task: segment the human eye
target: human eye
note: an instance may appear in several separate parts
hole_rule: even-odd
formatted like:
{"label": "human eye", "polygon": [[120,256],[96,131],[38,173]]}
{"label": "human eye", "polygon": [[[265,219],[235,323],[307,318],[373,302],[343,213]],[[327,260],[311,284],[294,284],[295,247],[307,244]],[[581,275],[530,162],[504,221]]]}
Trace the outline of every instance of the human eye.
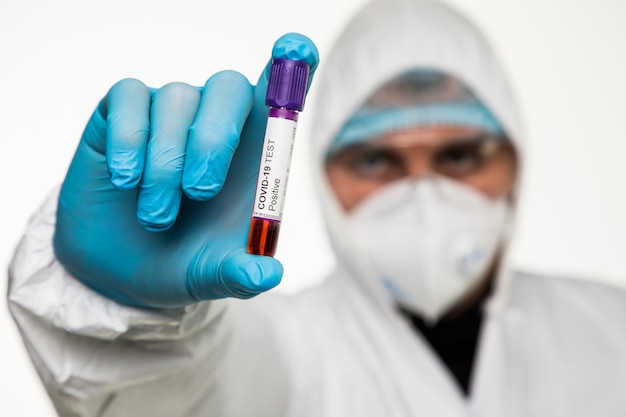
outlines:
{"label": "human eye", "polygon": [[392,151],[383,149],[358,149],[351,152],[344,160],[345,167],[354,175],[363,179],[377,181],[389,181],[403,176],[406,170],[405,165],[401,157]]}
{"label": "human eye", "polygon": [[482,168],[488,156],[483,151],[483,144],[475,141],[465,143],[460,143],[447,146],[441,149],[434,156],[434,170],[443,175],[455,178],[475,172]]}

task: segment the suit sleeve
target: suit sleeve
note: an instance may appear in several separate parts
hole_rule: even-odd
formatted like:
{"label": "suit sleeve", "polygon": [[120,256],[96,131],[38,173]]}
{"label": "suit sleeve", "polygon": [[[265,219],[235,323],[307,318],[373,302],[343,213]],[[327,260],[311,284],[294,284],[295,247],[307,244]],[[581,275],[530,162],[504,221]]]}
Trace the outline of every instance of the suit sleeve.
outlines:
{"label": "suit sleeve", "polygon": [[[228,301],[203,302],[182,309],[154,310],[135,308],[118,304],[94,292],[72,277],[55,258],[52,245],[58,191],[52,193],[32,218],[25,234],[18,245],[9,269],[8,305],[33,363],[59,415],[88,417],[106,415],[192,416],[204,409],[208,392],[214,392],[215,378],[205,377],[223,363],[232,327],[225,317]],[[219,408],[219,400],[213,405]]]}

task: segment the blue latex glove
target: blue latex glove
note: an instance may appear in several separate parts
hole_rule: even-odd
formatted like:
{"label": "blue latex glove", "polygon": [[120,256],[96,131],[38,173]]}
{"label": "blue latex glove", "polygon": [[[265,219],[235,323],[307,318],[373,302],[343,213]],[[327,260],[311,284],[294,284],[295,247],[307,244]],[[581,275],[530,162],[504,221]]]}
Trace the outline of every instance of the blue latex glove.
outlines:
{"label": "blue latex glove", "polygon": [[[213,75],[202,88],[180,83],[169,84],[159,89],[150,89],[139,81],[130,79],[117,82],[101,102],[86,127],[60,193],[54,244],[56,255],[69,272],[91,288],[118,302],[146,307],[179,307],[202,300],[228,297],[249,298],[278,285],[282,276],[282,265],[274,258],[247,254],[245,250],[268,109],[264,104],[271,60],[254,87],[239,72],[225,71]],[[319,59],[315,45],[305,36],[288,33],[276,41],[272,53],[273,57],[300,60],[309,63],[312,77]]]}

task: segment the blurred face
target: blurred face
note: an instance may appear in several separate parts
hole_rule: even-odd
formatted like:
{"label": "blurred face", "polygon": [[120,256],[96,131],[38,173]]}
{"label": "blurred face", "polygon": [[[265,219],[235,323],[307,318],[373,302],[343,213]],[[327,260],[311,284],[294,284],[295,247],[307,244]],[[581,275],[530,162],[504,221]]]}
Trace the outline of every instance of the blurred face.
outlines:
{"label": "blurred face", "polygon": [[493,199],[511,194],[515,179],[515,154],[510,142],[502,138],[491,137],[473,128],[448,126],[436,126],[416,128],[400,132],[390,133],[373,140],[344,148],[328,159],[326,166],[327,176],[338,201],[345,211],[349,213],[365,199],[387,185],[397,180],[407,178],[418,178],[430,175],[446,177],[457,181]]}

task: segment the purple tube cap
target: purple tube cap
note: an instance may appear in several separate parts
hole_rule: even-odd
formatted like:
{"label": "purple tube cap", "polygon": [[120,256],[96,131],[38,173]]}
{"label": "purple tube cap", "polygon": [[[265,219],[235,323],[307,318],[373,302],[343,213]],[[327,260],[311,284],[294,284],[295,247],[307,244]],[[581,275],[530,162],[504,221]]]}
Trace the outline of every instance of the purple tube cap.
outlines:
{"label": "purple tube cap", "polygon": [[271,68],[266,98],[266,105],[274,107],[280,107],[292,110],[301,111],[304,106],[306,94],[309,72],[309,65],[304,62],[280,58],[274,58]]}

